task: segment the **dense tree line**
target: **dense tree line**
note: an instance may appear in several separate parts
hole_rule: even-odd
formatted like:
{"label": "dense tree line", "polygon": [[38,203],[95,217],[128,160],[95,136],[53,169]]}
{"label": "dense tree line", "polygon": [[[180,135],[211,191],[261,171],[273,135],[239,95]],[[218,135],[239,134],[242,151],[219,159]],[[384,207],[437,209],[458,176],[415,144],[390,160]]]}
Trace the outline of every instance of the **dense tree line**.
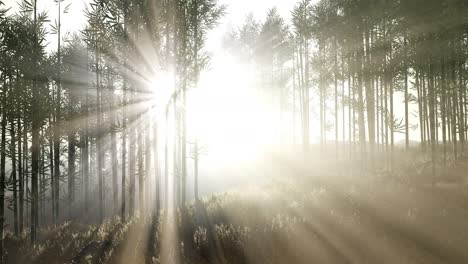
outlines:
{"label": "dense tree line", "polygon": [[[29,232],[34,245],[38,227],[73,220],[88,222],[100,222],[106,217],[118,215],[124,220],[137,214],[146,215],[151,211],[157,215],[163,208],[160,200],[169,201],[169,172],[174,178],[174,198],[180,206],[186,203],[187,165],[187,149],[185,104],[188,90],[196,88],[199,74],[209,60],[203,50],[207,32],[215,25],[224,12],[224,7],[211,0],[175,1],[106,1],[94,0],[86,10],[87,26],[81,32],[70,34],[63,32],[61,18],[68,15],[71,2],[56,0],[56,10],[37,10],[37,0],[19,2],[20,11],[14,15],[1,4],[0,20],[1,138],[0,194],[0,238],[3,238],[7,207],[11,210],[14,235]],[[171,139],[166,135],[165,157],[158,152],[161,126],[166,127],[172,124],[180,132]],[[165,87],[166,83],[153,83],[153,76],[171,75],[174,88]],[[154,99],[154,90],[168,89],[172,96],[165,102]],[[169,171],[168,141],[174,145],[169,147],[174,153],[174,168]],[[47,40],[51,38],[57,38],[57,48],[47,53]],[[56,21],[49,21],[48,14],[57,12]],[[163,179],[160,161],[166,159]]]}
{"label": "dense tree line", "polygon": [[[278,95],[279,106],[284,113],[285,104],[293,114],[293,124],[281,124],[296,128],[296,115],[300,121],[301,133],[292,132],[293,143],[299,134],[306,150],[310,144],[311,129],[319,129],[322,148],[329,142],[336,143],[336,154],[349,152],[349,156],[359,156],[367,168],[372,168],[377,151],[386,154],[386,165],[391,170],[397,132],[405,136],[405,149],[410,149],[410,135],[412,131],[419,131],[419,147],[422,151],[431,153],[432,164],[436,164],[439,159],[445,164],[449,156],[455,159],[463,156],[467,131],[466,99],[468,6],[465,1],[420,1],[416,0],[398,1],[368,0],[358,1],[336,0],[322,0],[315,3],[309,0],[298,1],[291,13],[291,22],[285,21],[275,9],[271,9],[262,23],[250,15],[241,27],[228,35],[228,46],[257,66],[259,79],[267,91]],[[318,127],[310,128],[311,113],[318,115]],[[400,116],[395,112],[397,108],[405,110]],[[317,108],[310,105],[317,98]],[[319,109],[318,113],[312,113],[313,108]],[[340,145],[348,150],[339,147],[339,142],[346,143]],[[439,148],[442,154],[439,158]]]}

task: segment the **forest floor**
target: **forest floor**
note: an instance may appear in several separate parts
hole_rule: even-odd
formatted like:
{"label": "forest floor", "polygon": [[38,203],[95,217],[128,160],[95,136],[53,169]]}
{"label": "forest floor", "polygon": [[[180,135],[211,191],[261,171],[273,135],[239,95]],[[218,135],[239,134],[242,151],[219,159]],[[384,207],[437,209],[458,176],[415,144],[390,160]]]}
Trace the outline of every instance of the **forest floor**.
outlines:
{"label": "forest floor", "polygon": [[168,212],[157,219],[153,217],[138,217],[122,223],[118,218],[109,220],[100,226],[66,223],[56,228],[41,230],[38,244],[34,250],[29,248],[26,235],[17,239],[8,234],[5,242],[8,263],[218,263],[422,263],[468,263],[468,190],[466,170],[468,162],[461,160],[439,171],[434,186],[426,163],[400,157],[398,167],[391,173],[382,169],[370,175],[359,173],[355,162],[347,161],[337,162],[333,160],[310,162],[272,158],[268,163],[277,166],[272,171],[285,177],[272,177],[268,184],[236,191],[231,191],[206,197],[201,202],[191,205],[185,213]]}

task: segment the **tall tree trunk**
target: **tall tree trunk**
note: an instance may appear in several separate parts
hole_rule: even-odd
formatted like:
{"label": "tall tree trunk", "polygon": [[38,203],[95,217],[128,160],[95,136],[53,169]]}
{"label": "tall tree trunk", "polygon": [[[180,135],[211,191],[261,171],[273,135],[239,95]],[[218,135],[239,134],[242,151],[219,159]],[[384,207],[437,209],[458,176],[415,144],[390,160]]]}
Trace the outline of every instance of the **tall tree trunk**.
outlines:
{"label": "tall tree trunk", "polygon": [[408,152],[409,146],[409,101],[408,80],[408,68],[407,63],[408,59],[407,50],[407,37],[405,34],[404,41],[405,56],[404,61],[404,94],[405,114],[405,148]]}
{"label": "tall tree trunk", "polygon": [[[25,225],[31,225],[30,220],[31,204],[31,197],[30,192],[31,190],[28,183],[29,183],[30,179],[29,163],[30,161],[28,153],[29,149],[28,134],[28,128],[27,123],[24,124],[23,143],[24,141],[23,148],[23,156],[24,156],[23,160],[24,164],[23,163],[24,173],[23,185],[24,187],[24,194],[23,201],[25,201],[25,209],[26,215],[24,219]],[[29,201],[29,206],[28,204]]]}
{"label": "tall tree trunk", "polygon": [[138,198],[139,212],[140,216],[143,216],[144,210],[144,179],[145,181],[144,172],[144,160],[143,156],[144,144],[144,133],[141,121],[141,113],[140,116],[137,120],[137,131],[139,131],[138,135],[138,148],[137,152],[138,156]]}
{"label": "tall tree trunk", "polygon": [[61,8],[60,1],[58,1],[58,42],[57,57],[58,73],[57,88],[55,117],[54,132],[54,163],[55,169],[54,174],[55,178],[54,183],[54,195],[55,199],[54,201],[55,205],[54,218],[54,224],[57,224],[59,216],[59,205],[60,197],[59,190],[61,173],[60,172],[60,154],[61,132],[61,92],[61,31],[60,18],[61,12]]}
{"label": "tall tree trunk", "polygon": [[297,98],[296,100],[297,93],[296,95],[297,89],[297,82],[296,75],[297,70],[296,61],[296,48],[297,47],[293,46],[292,65],[293,82],[292,87],[292,110],[291,108],[292,114],[292,140],[293,146],[296,146],[296,104]]}
{"label": "tall tree trunk", "polygon": [[130,146],[129,147],[129,201],[129,216],[132,217],[134,216],[135,206],[135,184],[136,178],[135,180],[136,174],[135,176],[136,162],[135,156],[136,144],[136,133],[134,129],[132,129],[129,133]]}
{"label": "tall tree trunk", "polygon": [[[7,95],[3,94],[2,103],[2,111],[1,116],[2,114],[1,125],[1,144],[0,149],[1,147],[0,160],[0,262],[3,263],[4,261],[4,235],[5,215],[4,211],[5,193],[5,185],[6,177],[5,172],[6,146],[6,137],[7,115],[6,96]],[[6,91],[6,77],[4,72],[3,74],[3,86]]]}
{"label": "tall tree trunk", "polygon": [[[179,158],[180,150],[180,143],[181,136],[180,131],[181,133],[180,126],[180,113],[177,108],[177,96],[175,96],[173,105],[174,119],[174,125],[173,146],[173,184],[173,194],[174,204],[176,207],[179,206],[180,198],[180,175],[179,166],[180,162]],[[173,78],[176,80],[176,77]],[[176,93],[177,95],[177,90]]]}
{"label": "tall tree trunk", "polygon": [[[129,133],[129,149],[128,153],[129,157],[129,200],[128,199],[129,206],[129,210],[128,212],[130,217],[133,217],[135,215],[136,203],[136,179],[137,175],[136,171],[137,167],[137,144],[138,146],[137,138],[138,140],[137,125],[135,119],[135,114],[129,116],[129,124],[133,129],[127,133]],[[129,93],[131,94],[130,101],[133,104],[135,98],[134,89]]]}
{"label": "tall tree trunk", "polygon": [[100,72],[100,56],[97,45],[98,45],[98,41],[96,40],[95,58],[96,84],[96,104],[97,126],[96,132],[97,162],[97,172],[98,180],[99,206],[99,210],[98,215],[101,222],[104,220],[104,196],[103,173],[103,159],[102,136],[102,130],[103,132],[102,123],[102,114],[101,110],[102,104],[101,95]]}
{"label": "tall tree trunk", "polygon": [[[111,128],[111,158],[112,176],[113,210],[113,214],[117,214],[119,209],[118,194],[118,169],[119,167],[117,155],[117,137],[116,133],[117,119],[116,100],[113,90],[111,93],[111,123],[112,121]],[[111,89],[113,86],[113,82],[112,80],[109,86]]]}
{"label": "tall tree trunk", "polygon": [[416,70],[415,83],[417,92],[418,104],[418,108],[419,126],[420,134],[421,148],[422,152],[425,152],[425,147],[424,128],[424,121],[423,117],[424,115],[422,102],[423,102],[421,87],[420,83],[419,70]]}
{"label": "tall tree trunk", "polygon": [[365,126],[364,105],[364,101],[362,83],[363,85],[362,76],[362,62],[361,60],[364,54],[362,53],[360,54],[356,54],[357,56],[356,61],[357,59],[357,66],[359,70],[359,71],[357,79],[358,107],[359,116],[358,114],[359,121],[358,119],[359,127],[359,142],[361,155],[362,168],[364,168],[364,163],[366,159],[365,155],[366,151],[366,141]]}
{"label": "tall tree trunk", "polygon": [[447,154],[447,125],[446,106],[447,108],[446,101],[446,92],[447,88],[446,81],[446,76],[445,57],[442,58],[441,73],[441,85],[442,89],[441,96],[441,108],[442,130],[443,152],[443,163],[444,167],[446,166]]}
{"label": "tall tree trunk", "polygon": [[[322,152],[324,149],[326,138],[326,130],[325,103],[326,98],[325,100],[324,74],[323,69],[324,65],[323,65],[325,62],[322,56],[323,56],[323,50],[324,48],[323,41],[319,39],[318,42],[318,53],[319,51],[318,57],[320,62],[319,63],[319,81],[318,86],[319,84],[318,90],[319,88],[320,110],[320,145]],[[306,55],[306,65],[308,65],[308,58]],[[308,99],[304,99],[307,100],[308,102]],[[307,112],[309,111],[308,109]]]}
{"label": "tall tree trunk", "polygon": [[[121,135],[122,139],[121,162],[122,163],[121,172],[121,217],[122,223],[126,218],[126,190],[127,156],[127,87],[127,80],[128,70],[124,67],[123,74],[123,81],[122,90],[123,94],[122,103],[122,131]],[[124,45],[128,45],[128,20],[128,15],[127,11],[129,2],[125,1],[124,4],[124,12],[123,16],[124,24],[124,30],[127,34],[125,34],[124,39]],[[126,58],[123,63],[125,64],[127,63]]]}
{"label": "tall tree trunk", "polygon": [[[40,152],[39,181],[39,213],[38,219],[42,219],[41,220],[42,223],[46,223],[45,201],[45,194],[46,187],[45,166],[45,146],[41,144],[40,148]],[[41,133],[40,138],[45,138],[45,134],[44,127],[41,127]]]}
{"label": "tall tree trunk", "polygon": [[[422,73],[422,81],[423,103],[424,118],[425,128],[426,140],[430,146],[432,143],[432,136],[430,128],[431,123],[430,119],[429,106],[430,108],[429,103],[430,99],[428,93],[428,89],[426,88],[430,87],[429,82],[429,75],[427,79],[425,76],[424,70]],[[427,80],[428,85],[426,87],[426,78]]]}
{"label": "tall tree trunk", "polygon": [[342,57],[342,62],[341,60],[342,66],[342,89],[341,96],[342,116],[342,137],[343,153],[345,152],[346,146],[346,134],[345,115],[346,117],[345,108],[345,104],[346,100],[345,93],[345,68],[345,59],[343,54]]}
{"label": "tall tree trunk", "polygon": [[[150,178],[151,172],[151,148],[152,146],[150,141],[151,129],[151,121],[149,120],[148,124],[145,128],[145,151],[144,155],[145,159],[144,164],[145,162],[145,171],[144,175],[146,183],[143,187],[145,196],[144,198],[146,201],[150,201],[151,199],[150,195],[151,193],[148,187],[151,183],[151,176]],[[140,207],[143,213],[145,213],[146,209],[142,203]],[[147,117],[147,118],[151,118],[150,113],[148,108]]]}
{"label": "tall tree trunk", "polygon": [[301,62],[304,66],[304,74],[303,79],[304,77],[303,94],[303,111],[302,109],[303,117],[303,146],[305,151],[309,151],[309,133],[310,135],[309,128],[309,45],[308,40],[304,39],[303,41],[304,47],[304,59],[301,55]]}
{"label": "tall tree trunk", "polygon": [[182,96],[181,127],[181,154],[180,152],[181,158],[181,205],[183,210],[185,210],[186,198],[187,173],[187,148],[186,150],[187,143],[187,133],[186,110],[186,83],[182,90]]}
{"label": "tall tree trunk", "polygon": [[335,153],[337,159],[338,157],[338,146],[339,130],[339,126],[338,99],[338,50],[336,36],[334,38],[334,84],[335,114]]}
{"label": "tall tree trunk", "polygon": [[457,126],[460,122],[460,120],[457,120],[458,112],[458,94],[457,83],[456,68],[455,47],[452,47],[452,53],[451,66],[450,64],[451,70],[451,80],[452,86],[450,86],[450,99],[452,103],[451,106],[451,127],[453,147],[454,160],[456,161],[458,157]]}
{"label": "tall tree trunk", "polygon": [[435,105],[435,90],[433,76],[433,65],[431,61],[429,64],[429,77],[428,75],[429,81],[428,93],[429,101],[429,113],[430,127],[431,149],[432,172],[432,181],[433,185],[435,184],[436,168],[436,142],[435,138],[436,130]]}
{"label": "tall tree trunk", "polygon": [[122,131],[121,135],[122,139],[121,162],[121,217],[122,221],[125,221],[126,213],[126,175],[127,169],[126,165],[127,161],[127,122],[126,107],[127,93],[126,80],[124,75],[123,88],[122,86],[123,91],[122,110]]}
{"label": "tall tree trunk", "polygon": [[19,235],[18,216],[18,193],[17,186],[18,188],[17,173],[17,167],[16,160],[17,162],[16,153],[16,141],[15,126],[14,117],[10,123],[10,133],[11,143],[10,147],[11,157],[12,180],[13,194],[13,212],[14,232],[15,236]]}
{"label": "tall tree trunk", "polygon": [[23,134],[21,127],[21,113],[19,110],[18,113],[19,115],[17,119],[18,133],[18,167],[19,177],[18,181],[19,189],[19,210],[18,214],[19,228],[19,233],[23,233],[24,221],[24,173],[22,163],[23,158],[22,151],[22,132]]}
{"label": "tall tree trunk", "polygon": [[[195,86],[198,87],[199,75],[199,57],[198,34],[199,30],[198,23],[199,22],[198,17],[198,0],[196,0],[194,9],[195,13],[194,29],[194,37],[195,41],[194,46],[194,55],[195,63],[194,67],[195,77]],[[198,202],[199,200],[199,179],[198,175],[199,171],[198,142],[198,132],[195,136],[194,149],[194,191],[195,201]]]}
{"label": "tall tree trunk", "polygon": [[[465,129],[466,123],[465,121],[466,115],[465,109],[466,105],[466,101],[465,92],[466,88],[463,81],[463,67],[465,64],[465,60],[458,58],[458,89],[459,111],[459,135],[461,151],[461,156],[464,156],[465,148],[465,135],[466,127]],[[462,45],[461,41],[458,41],[458,54],[462,53],[461,45]]]}
{"label": "tall tree trunk", "polygon": [[165,188],[164,195],[164,210],[167,212],[169,209],[169,163],[168,158],[169,160],[168,149],[168,142],[169,138],[168,134],[169,130],[169,104],[166,108],[165,117],[165,133],[164,160],[165,163],[164,168],[164,190]]}
{"label": "tall tree trunk", "polygon": [[23,126],[24,124],[23,139],[23,183],[22,181],[23,189],[23,196],[20,198],[23,202],[24,207],[24,211],[26,214],[23,220],[24,225],[28,225],[28,222],[30,211],[28,207],[28,193],[29,189],[28,189],[29,167],[29,158],[28,152],[29,148],[28,135],[28,126],[25,120],[24,119]]}
{"label": "tall tree trunk", "polygon": [[[90,167],[89,162],[90,164],[89,147],[90,143],[89,142],[89,133],[88,129],[89,129],[88,107],[88,103],[87,104],[86,102],[85,111],[85,124],[86,122],[85,133],[84,145],[83,154],[83,160],[84,164],[83,169],[84,194],[84,208],[85,213],[87,213],[89,208],[89,185]],[[86,95],[87,101],[86,99],[87,103],[89,100],[88,99],[88,95]]]}
{"label": "tall tree trunk", "polygon": [[[393,173],[394,165],[394,141],[395,127],[394,120],[395,122],[394,107],[394,78],[393,73],[391,70],[389,73],[389,96],[390,118],[390,169]],[[390,61],[392,60],[393,56],[392,52],[393,47],[391,41],[389,44],[389,55]]]}
{"label": "tall tree trunk", "polygon": [[[37,86],[37,49],[37,44],[38,40],[37,35],[37,30],[35,30],[34,33],[33,52],[34,56],[33,62],[34,66],[32,99],[32,142],[31,151],[32,155],[31,158],[32,162],[31,177],[31,195],[32,193],[31,202],[31,223],[30,221],[31,229],[30,236],[32,244],[36,243],[37,222],[38,196],[38,176],[39,154],[39,138],[40,122],[38,112],[39,114],[39,92]],[[37,3],[39,1],[34,1],[34,28],[37,29]]]}
{"label": "tall tree trunk", "polygon": [[161,200],[160,181],[160,174],[159,157],[158,142],[159,144],[158,137],[158,127],[157,120],[155,117],[153,124],[153,152],[154,166],[155,188],[155,210],[156,216],[158,216],[161,209],[161,205],[160,200]]}
{"label": "tall tree trunk", "polygon": [[348,140],[349,150],[349,156],[351,159],[352,155],[352,138],[353,130],[352,126],[353,122],[352,117],[353,119],[352,112],[353,97],[352,92],[352,84],[351,71],[350,58],[348,58],[348,73],[347,71],[348,77],[348,126],[348,136],[349,142]]}
{"label": "tall tree trunk", "polygon": [[74,107],[75,103],[72,95],[70,95],[69,117],[68,138],[68,201],[69,219],[72,219],[74,201],[75,199],[75,165],[76,143],[74,121]]}
{"label": "tall tree trunk", "polygon": [[365,47],[365,55],[363,51],[363,56],[365,57],[364,77],[365,88],[366,94],[367,111],[368,127],[369,135],[370,167],[372,171],[374,168],[374,163],[375,141],[375,110],[374,93],[372,85],[373,81],[372,82],[370,59],[370,41],[369,26],[366,20],[364,28],[364,34],[365,42],[363,46],[363,50]]}
{"label": "tall tree trunk", "polygon": [[55,182],[54,169],[55,171],[54,162],[54,123],[55,123],[54,119],[52,115],[49,115],[48,120],[49,126],[48,130],[49,148],[49,157],[50,179],[50,185],[51,197],[52,221],[54,224],[55,214]]}

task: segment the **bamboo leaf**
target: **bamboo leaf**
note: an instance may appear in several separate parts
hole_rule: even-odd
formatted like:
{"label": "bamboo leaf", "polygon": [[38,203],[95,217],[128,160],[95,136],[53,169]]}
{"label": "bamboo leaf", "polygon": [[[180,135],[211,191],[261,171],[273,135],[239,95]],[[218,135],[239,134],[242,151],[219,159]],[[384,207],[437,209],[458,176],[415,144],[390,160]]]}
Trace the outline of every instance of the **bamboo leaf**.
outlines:
{"label": "bamboo leaf", "polygon": [[69,3],[64,9],[63,13],[67,14],[68,13],[70,9],[71,3]]}

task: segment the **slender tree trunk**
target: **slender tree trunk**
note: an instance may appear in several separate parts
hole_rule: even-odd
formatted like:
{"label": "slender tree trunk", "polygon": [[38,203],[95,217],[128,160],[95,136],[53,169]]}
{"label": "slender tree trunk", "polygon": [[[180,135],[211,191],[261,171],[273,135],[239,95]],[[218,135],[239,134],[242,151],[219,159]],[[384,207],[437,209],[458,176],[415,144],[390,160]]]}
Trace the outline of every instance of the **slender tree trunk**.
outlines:
{"label": "slender tree trunk", "polygon": [[[318,50],[319,54],[318,56],[320,61],[319,64],[319,84],[318,82],[319,88],[319,94],[320,104],[319,102],[320,108],[320,146],[322,151],[324,150],[326,130],[325,106],[324,76],[323,69],[324,65],[323,67],[324,62],[322,56],[323,56],[322,52],[324,48],[323,45],[322,40],[318,40],[319,45]],[[306,66],[308,63],[308,59],[306,56]],[[307,100],[309,99],[304,99]]]}
{"label": "slender tree trunk", "polygon": [[337,40],[335,36],[334,39],[334,82],[335,112],[335,150],[336,158],[338,158],[338,151],[339,153],[338,146],[339,131],[339,127],[338,102],[338,53]]}
{"label": "slender tree trunk", "polygon": [[[144,189],[145,198],[146,202],[151,200],[149,188],[146,188],[150,185],[151,181],[151,149],[152,146],[150,141],[151,129],[151,123],[149,119],[148,125],[145,128],[145,150],[144,154],[145,162],[144,160],[145,166],[145,171],[144,175],[146,183],[143,187]],[[142,213],[146,213],[146,206],[145,208],[143,203],[140,206]],[[148,110],[147,118],[151,118],[151,117]]]}
{"label": "slender tree trunk", "polygon": [[159,156],[158,143],[159,145],[158,136],[158,127],[157,120],[155,117],[153,124],[153,153],[154,165],[155,187],[155,210],[156,216],[159,216],[159,213],[161,209],[161,205],[160,200],[161,200],[160,181],[160,173],[159,160]]}
{"label": "slender tree trunk", "polygon": [[56,206],[55,199],[55,183],[56,179],[54,175],[55,166],[54,165],[54,133],[53,131],[55,122],[53,116],[49,115],[48,121],[49,125],[48,131],[49,141],[49,157],[50,179],[50,186],[51,196],[52,222],[55,223],[54,221],[55,217],[55,204]]}
{"label": "slender tree trunk", "polygon": [[349,148],[349,153],[350,159],[352,156],[352,148],[353,150],[352,143],[352,138],[353,130],[352,126],[353,122],[352,109],[353,100],[352,89],[351,67],[350,63],[350,59],[348,57],[348,136],[349,142],[348,140]]}
{"label": "slender tree trunk", "polygon": [[[102,123],[102,114],[101,110],[102,104],[101,96],[100,71],[100,55],[97,46],[95,49],[95,56],[96,86],[96,104],[97,126],[96,138],[97,156],[97,175],[98,179],[99,205],[99,221],[103,222],[104,218],[104,195],[103,172],[103,159],[102,136],[102,130],[103,132]],[[98,41],[96,39],[96,46],[98,45]]]}
{"label": "slender tree trunk", "polygon": [[[394,112],[394,85],[393,74],[390,70],[389,75],[389,96],[390,118],[390,169],[393,173],[394,165],[394,142],[395,126],[394,122],[395,117]],[[392,58],[392,45],[390,42],[389,47],[389,53],[390,61]]]}
{"label": "slender tree trunk", "polygon": [[[458,58],[458,89],[459,111],[459,128],[458,126],[460,143],[461,150],[460,148],[461,153],[460,153],[462,157],[464,156],[465,148],[465,133],[466,129],[465,128],[466,124],[465,119],[466,115],[465,108],[466,107],[465,92],[466,87],[465,87],[463,79],[463,66],[465,65],[465,61],[462,59]],[[458,41],[458,54],[462,54],[461,44],[462,46],[461,41]]]}
{"label": "slender tree trunk", "polygon": [[300,60],[302,61],[300,62],[304,64],[304,74],[303,79],[304,77],[303,96],[303,146],[305,151],[309,151],[309,133],[310,135],[309,128],[309,61],[309,47],[308,40],[304,40],[304,58]]}
{"label": "slender tree trunk", "polygon": [[372,85],[373,81],[372,82],[370,59],[370,37],[369,30],[367,22],[365,22],[364,33],[364,38],[365,42],[363,46],[363,50],[365,47],[365,53],[361,54],[365,57],[364,77],[365,89],[366,97],[368,126],[369,136],[369,144],[370,158],[369,156],[370,164],[370,169],[373,170],[374,166],[375,139],[375,110],[374,93]]}
{"label": "slender tree trunk", "polygon": [[58,224],[59,212],[59,204],[60,196],[59,190],[61,173],[60,172],[60,160],[61,128],[61,92],[61,52],[60,17],[60,0],[58,3],[59,8],[58,17],[58,48],[57,52],[58,64],[58,75],[57,86],[56,103],[54,131],[54,167],[55,165],[54,174],[55,178],[54,183],[54,203],[55,203],[54,207],[55,209],[53,218],[54,220],[54,224]]}
{"label": "slender tree trunk", "polygon": [[[365,126],[364,105],[364,101],[362,83],[362,63],[361,59],[363,54],[357,54],[357,59],[358,67],[359,71],[357,79],[358,85],[357,83],[358,101],[358,107],[359,117],[358,115],[359,121],[358,119],[359,127],[359,140],[361,156],[361,162],[365,163],[366,157],[365,158],[366,148],[366,141]],[[364,164],[362,165],[364,169]]]}
{"label": "slender tree trunk", "polygon": [[418,108],[419,126],[420,134],[421,148],[424,153],[425,151],[425,147],[424,128],[424,120],[423,116],[424,116],[422,101],[422,93],[419,79],[420,79],[418,70],[416,70],[415,83],[417,91],[418,104]]}
{"label": "slender tree trunk", "polygon": [[182,92],[182,96],[181,127],[182,132],[181,139],[181,205],[183,210],[185,210],[186,198],[187,173],[187,148],[186,150],[187,142],[187,132],[186,109],[186,85],[185,83]]}
{"label": "slender tree trunk", "polygon": [[18,193],[17,186],[18,188],[17,173],[17,167],[16,160],[17,162],[16,153],[16,142],[15,123],[13,118],[10,124],[10,131],[11,145],[10,145],[12,174],[13,196],[13,212],[14,232],[15,236],[18,236],[19,232],[18,219]]}
{"label": "slender tree trunk", "polygon": [[19,222],[19,234],[23,233],[24,221],[24,173],[22,163],[23,158],[22,151],[22,140],[21,117],[21,113],[22,112],[18,111],[19,115],[17,119],[18,133],[18,167],[19,177],[18,181],[19,189],[19,210],[18,214]]}
{"label": "slender tree trunk", "polygon": [[169,159],[168,152],[168,142],[169,138],[168,134],[169,130],[169,107],[166,108],[165,119],[165,134],[164,159],[165,163],[164,170],[164,186],[165,189],[164,194],[165,195],[164,200],[165,205],[164,207],[166,211],[167,212],[169,208],[169,165],[168,157]]}
{"label": "slender tree trunk", "polygon": [[198,201],[199,199],[199,161],[198,140],[195,140],[194,147],[194,172],[195,190],[194,189],[195,196],[195,200]]}
{"label": "slender tree trunk", "polygon": [[135,176],[136,162],[135,157],[136,141],[136,137],[134,129],[131,130],[133,131],[129,131],[129,138],[130,142],[129,151],[129,201],[129,216],[132,217],[134,216],[135,206],[135,180],[136,174]]}
{"label": "slender tree trunk", "polygon": [[[46,189],[45,170],[45,146],[41,144],[40,148],[40,152],[39,181],[39,213],[38,219],[42,219],[41,220],[42,223],[46,223],[45,203],[45,199],[44,194]],[[40,138],[45,138],[45,136],[44,127],[41,127],[41,133]]]}
{"label": "slender tree trunk", "polygon": [[[2,111],[1,116],[2,114],[1,125],[1,138],[0,169],[0,262],[3,263],[4,261],[4,235],[5,215],[4,211],[5,193],[5,184],[6,178],[5,169],[6,149],[5,144],[6,146],[6,137],[7,115],[6,96],[7,95],[3,94],[2,103]],[[4,72],[3,74],[3,86],[6,91],[6,77]]]}
{"label": "slender tree trunk", "polygon": [[404,62],[405,60],[404,71],[404,89],[405,89],[404,93],[405,99],[404,97],[405,111],[405,148],[407,152],[409,148],[409,101],[408,80],[408,68],[407,63],[408,59],[407,50],[407,37],[405,34],[404,43],[405,55]]}
{"label": "slender tree trunk", "polygon": [[[85,135],[83,154],[84,160],[83,159],[84,164],[83,169],[84,169],[83,173],[84,183],[84,201],[85,213],[87,213],[89,208],[89,187],[90,183],[89,179],[90,175],[90,163],[89,148],[90,144],[89,139],[89,123],[88,102],[87,104],[86,102],[85,111],[85,118],[86,122]],[[86,97],[88,98],[88,94]],[[90,100],[86,100],[87,102]]]}
{"label": "slender tree trunk", "polygon": [[447,108],[446,101],[446,92],[447,88],[446,81],[445,72],[446,74],[445,67],[445,57],[442,58],[441,73],[441,82],[442,86],[441,99],[441,108],[442,130],[443,152],[443,164],[445,168],[446,166],[447,154],[447,129],[446,106]]}
{"label": "slender tree trunk", "polygon": [[[194,67],[195,73],[195,83],[196,87],[198,87],[199,75],[199,58],[198,54],[199,50],[198,41],[198,33],[199,29],[198,24],[198,0],[196,0],[194,11],[195,9],[194,34],[194,39],[196,40],[194,44],[194,53],[195,63]],[[199,160],[198,154],[199,150],[198,147],[198,132],[195,136],[194,149],[194,191],[195,201],[199,201]]]}
{"label": "slender tree trunk", "polygon": [[451,106],[451,125],[452,138],[453,148],[454,160],[456,161],[458,157],[457,126],[460,122],[460,120],[457,120],[458,112],[458,89],[456,89],[457,83],[456,68],[455,47],[452,47],[452,62],[450,66],[451,66],[451,81],[452,85],[450,88],[450,99],[452,103]]}
{"label": "slender tree trunk", "polygon": [[23,207],[25,214],[26,212],[26,216],[25,218],[23,213],[23,221],[24,225],[27,225],[29,217],[30,210],[28,208],[28,190],[29,192],[28,185],[29,172],[28,155],[28,144],[29,146],[28,139],[28,127],[26,122],[24,121],[23,126],[24,124],[23,141],[23,183],[22,181],[23,189],[23,195],[20,199],[23,201],[24,209]]}
{"label": "slender tree trunk", "polygon": [[345,115],[346,117],[345,108],[346,99],[345,94],[345,60],[344,55],[342,55],[342,59],[341,64],[342,62],[342,69],[341,67],[342,73],[342,91],[341,96],[342,116],[342,135],[343,153],[344,153],[346,149],[346,134]]}
{"label": "slender tree trunk", "polygon": [[379,99],[380,97],[380,120],[381,140],[382,150],[386,149],[385,140],[386,122],[385,124],[386,120],[385,118],[387,113],[386,112],[384,101],[386,95],[384,92],[384,85],[385,83],[384,78],[382,73],[380,73],[379,80],[380,80],[379,85],[380,94]]}
{"label": "slender tree trunk", "polygon": [[138,198],[139,212],[140,216],[143,216],[144,210],[144,179],[145,181],[144,172],[144,161],[143,157],[144,143],[144,133],[142,128],[141,119],[141,115],[137,120],[137,131],[139,131],[138,136],[138,148],[137,152],[138,156]]}
{"label": "slender tree trunk", "polygon": [[[174,205],[175,207],[179,206],[180,198],[180,177],[179,164],[180,141],[181,137],[180,132],[181,132],[180,127],[180,112],[177,111],[177,97],[174,97],[173,109],[174,115],[174,121],[173,150],[172,148],[173,154],[173,187],[173,193]],[[174,81],[176,78],[174,75]]]}
{"label": "slender tree trunk", "polygon": [[435,184],[436,168],[436,144],[435,139],[436,129],[435,106],[435,99],[433,73],[433,66],[431,61],[429,64],[429,77],[428,75],[429,81],[428,93],[429,101],[429,112],[430,126],[431,148],[432,171],[432,182],[433,186]]}
{"label": "slender tree trunk", "polygon": [[75,103],[72,95],[70,95],[69,117],[68,138],[68,201],[69,219],[72,219],[74,201],[75,199],[75,166],[76,144],[76,138],[74,124],[74,107]]}
{"label": "slender tree trunk", "polygon": [[[114,93],[112,90],[111,95],[111,123],[112,121],[111,128],[111,159],[112,175],[113,209],[113,213],[117,214],[119,209],[118,194],[118,167],[119,167],[117,155],[117,137],[116,133],[117,119],[116,102]],[[110,88],[114,87],[113,86],[113,81],[111,81]]]}
{"label": "slender tree trunk", "polygon": [[[33,75],[32,117],[32,142],[31,151],[32,155],[31,158],[32,162],[31,181],[31,195],[32,193],[31,202],[31,229],[30,236],[32,245],[36,243],[37,222],[38,196],[38,176],[39,154],[39,138],[40,122],[38,112],[39,114],[39,107],[38,100],[39,92],[37,88],[37,77],[35,72]],[[37,30],[34,31],[33,54],[34,68],[36,73],[37,67],[37,44],[38,40],[37,35]],[[34,28],[37,29],[37,1],[34,1]]]}
{"label": "slender tree trunk", "polygon": [[122,110],[122,131],[121,136],[122,138],[121,163],[121,217],[122,221],[125,221],[126,213],[126,174],[127,170],[126,166],[127,160],[127,132],[126,107],[127,93],[126,80],[124,75],[123,91]]}
{"label": "slender tree trunk", "polygon": [[[122,165],[121,170],[121,217],[122,223],[126,218],[126,190],[127,156],[127,94],[127,78],[128,72],[126,68],[123,71],[123,84],[122,88],[123,92],[122,105],[122,134],[121,132],[122,142],[121,161]],[[128,35],[128,16],[127,11],[129,2],[125,1],[124,4],[124,12],[123,16],[124,24],[124,31],[127,33],[124,38],[125,42],[125,46],[129,44]],[[127,62],[125,59],[124,61],[125,65]]]}
{"label": "slender tree trunk", "polygon": [[25,132],[23,135],[24,146],[23,150],[24,156],[23,163],[24,161],[23,167],[24,165],[24,179],[23,183],[24,189],[24,194],[23,201],[25,201],[25,209],[26,215],[24,219],[25,225],[31,225],[30,220],[31,204],[31,197],[30,193],[31,189],[29,186],[30,177],[29,164],[30,161],[28,153],[29,147],[27,127],[27,124],[25,124]]}
{"label": "slender tree trunk", "polygon": [[[429,84],[426,87],[426,81],[425,74],[426,73],[422,72],[423,76],[422,77],[422,84],[423,98],[424,104],[423,102],[424,112],[424,119],[425,127],[426,141],[430,143],[427,144],[431,145],[432,143],[432,136],[430,128],[431,122],[430,120],[429,105],[428,105],[430,100],[428,94],[428,92],[426,88],[429,87]],[[429,83],[429,78],[427,78],[427,82]]]}
{"label": "slender tree trunk", "polygon": [[380,101],[381,101],[379,81],[379,75],[376,75],[375,77],[374,92],[375,90],[374,96],[375,94],[375,109],[376,127],[375,131],[376,137],[376,142],[377,152],[381,151],[380,150],[380,139],[381,133],[380,135],[381,127],[381,118],[380,120],[381,115],[380,110],[381,110],[381,106]]}

